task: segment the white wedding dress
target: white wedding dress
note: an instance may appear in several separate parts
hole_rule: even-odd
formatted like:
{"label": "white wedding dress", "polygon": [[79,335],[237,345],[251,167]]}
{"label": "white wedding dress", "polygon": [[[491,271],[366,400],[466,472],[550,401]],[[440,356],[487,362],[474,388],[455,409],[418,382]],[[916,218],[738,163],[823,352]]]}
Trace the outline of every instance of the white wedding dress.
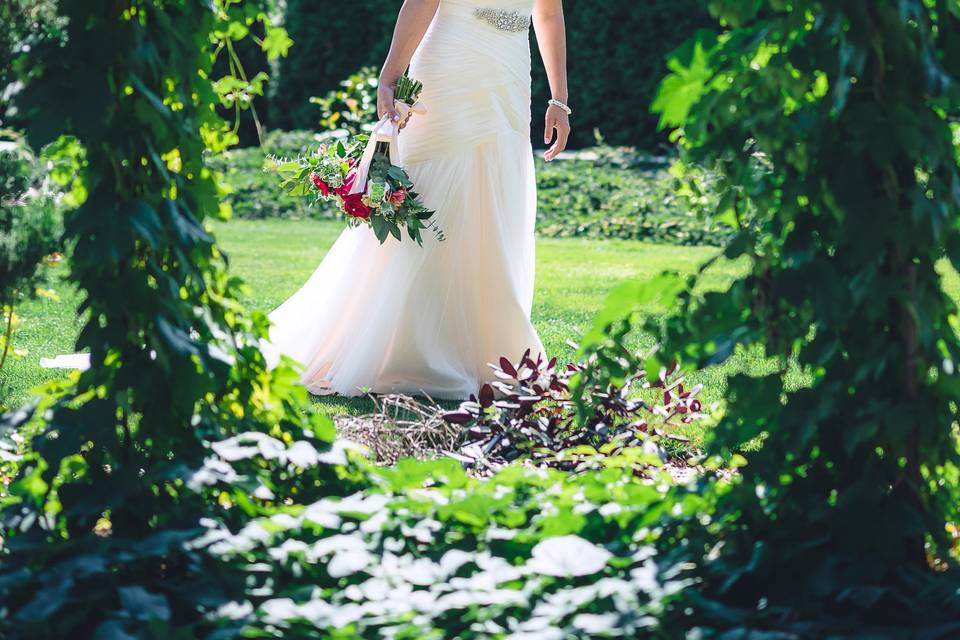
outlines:
{"label": "white wedding dress", "polygon": [[307,283],[269,316],[273,324],[266,350],[287,355],[303,365],[302,382],[315,394],[422,393],[436,398],[461,399],[477,391],[481,383],[493,377],[488,364],[504,356],[515,361],[527,350],[542,354],[543,346],[530,320],[534,279],[534,234],[536,191],[530,132],[531,64],[528,32],[533,0],[443,0],[411,63],[410,76],[424,84],[421,102],[427,113],[414,116],[399,138],[400,157],[425,205],[437,212],[434,218],[446,237],[440,242],[425,232],[423,248],[405,236],[400,243],[391,237],[382,247],[368,226],[346,229]]}

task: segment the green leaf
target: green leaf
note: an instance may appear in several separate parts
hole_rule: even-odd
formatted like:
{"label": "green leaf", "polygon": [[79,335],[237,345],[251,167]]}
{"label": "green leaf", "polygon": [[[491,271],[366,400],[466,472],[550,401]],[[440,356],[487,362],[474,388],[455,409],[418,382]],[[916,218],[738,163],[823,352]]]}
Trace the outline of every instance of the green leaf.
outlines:
{"label": "green leaf", "polygon": [[597,344],[605,339],[607,328],[612,324],[648,306],[654,306],[659,310],[671,310],[678,296],[685,288],[685,284],[678,274],[666,272],[651,279],[634,279],[619,285],[606,298],[602,309],[594,318],[591,329],[581,342],[580,353],[585,353],[587,349]]}
{"label": "green leaf", "polygon": [[129,615],[134,619],[147,621],[152,620],[169,620],[171,614],[169,605],[166,597],[160,594],[151,593],[139,585],[129,587],[122,587],[118,590],[121,603]]}
{"label": "green leaf", "polygon": [[691,109],[708,91],[710,80],[714,72],[709,63],[710,52],[716,41],[715,33],[700,31],[672,54],[666,64],[672,73],[663,80],[652,103],[651,110],[656,113],[660,113],[660,128],[679,127],[685,124]]}
{"label": "green leaf", "polygon": [[382,245],[386,240],[391,231],[390,226],[381,216],[372,216],[370,219],[370,223],[373,229],[375,236]]}
{"label": "green leaf", "polygon": [[275,60],[281,57],[286,57],[290,48],[294,43],[285,28],[271,25],[266,28],[266,35],[262,42],[261,46],[262,50],[266,53],[269,60]]}
{"label": "green leaf", "polygon": [[390,234],[394,236],[398,241],[402,239],[401,231],[398,225],[391,221],[388,222],[388,226]]}

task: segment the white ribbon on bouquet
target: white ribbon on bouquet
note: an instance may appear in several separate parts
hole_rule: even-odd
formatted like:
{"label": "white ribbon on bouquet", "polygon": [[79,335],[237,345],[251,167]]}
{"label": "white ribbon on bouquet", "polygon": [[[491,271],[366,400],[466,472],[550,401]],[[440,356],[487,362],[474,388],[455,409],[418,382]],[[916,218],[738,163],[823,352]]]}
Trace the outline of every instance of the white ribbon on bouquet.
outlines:
{"label": "white ribbon on bouquet", "polygon": [[377,144],[381,142],[389,143],[389,155],[391,163],[397,166],[401,166],[398,143],[400,124],[411,114],[423,114],[427,112],[418,102],[411,106],[399,100],[394,102],[396,111],[400,114],[400,122],[391,121],[389,114],[385,114],[376,124],[370,135],[362,157],[356,168],[356,175],[349,194],[363,193],[366,189],[371,164],[376,151]]}

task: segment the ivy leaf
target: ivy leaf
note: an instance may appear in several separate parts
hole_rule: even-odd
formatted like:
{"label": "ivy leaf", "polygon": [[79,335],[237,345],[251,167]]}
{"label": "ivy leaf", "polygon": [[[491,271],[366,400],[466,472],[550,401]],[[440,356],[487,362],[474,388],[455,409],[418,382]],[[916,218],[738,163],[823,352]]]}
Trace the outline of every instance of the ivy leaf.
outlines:
{"label": "ivy leaf", "polygon": [[383,244],[390,233],[391,232],[389,224],[386,220],[378,216],[375,216],[369,219],[375,235],[379,242]]}
{"label": "ivy leaf", "polygon": [[716,41],[716,36],[710,32],[700,31],[672,54],[666,66],[673,72],[664,79],[659,88],[651,107],[652,111],[661,114],[659,125],[661,129],[682,126],[686,121],[691,109],[710,89],[709,81],[713,73],[709,60],[709,53]]}
{"label": "ivy leaf", "polygon": [[527,564],[528,568],[543,575],[568,578],[591,575],[603,570],[612,556],[610,552],[576,535],[567,535],[545,539],[533,547],[531,560]]}
{"label": "ivy leaf", "polygon": [[401,231],[398,225],[393,222],[389,222],[388,226],[390,234],[394,236],[398,241],[402,240],[402,236]]}
{"label": "ivy leaf", "polygon": [[261,44],[262,50],[266,53],[269,60],[273,61],[280,57],[286,57],[290,48],[294,43],[285,28],[274,26],[268,26],[266,30],[266,35]]}
{"label": "ivy leaf", "polygon": [[242,40],[248,35],[249,29],[246,25],[239,21],[234,20],[229,24],[225,34],[227,38],[234,40]]}
{"label": "ivy leaf", "polygon": [[652,279],[637,279],[621,284],[608,295],[600,312],[595,316],[592,329],[581,341],[581,353],[604,339],[608,328],[613,323],[645,307],[654,305],[660,309],[670,309],[674,304],[680,292],[684,290],[684,283],[678,274],[664,273]]}
{"label": "ivy leaf", "polygon": [[762,0],[725,0],[722,2],[715,0],[709,3],[709,7],[712,13],[727,21],[734,27],[739,27],[745,24],[754,18],[760,9],[762,4]]}
{"label": "ivy leaf", "polygon": [[145,620],[170,620],[170,608],[165,596],[151,593],[139,586],[121,587],[118,592],[122,605],[134,619]]}

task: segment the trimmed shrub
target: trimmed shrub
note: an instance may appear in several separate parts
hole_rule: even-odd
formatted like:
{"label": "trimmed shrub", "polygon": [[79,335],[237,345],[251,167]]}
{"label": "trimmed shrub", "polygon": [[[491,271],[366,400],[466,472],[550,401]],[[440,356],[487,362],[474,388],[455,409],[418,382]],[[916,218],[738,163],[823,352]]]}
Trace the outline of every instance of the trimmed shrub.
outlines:
{"label": "trimmed shrub", "polygon": [[[611,143],[653,147],[665,139],[656,132],[656,119],[647,112],[659,79],[665,68],[664,57],[697,29],[709,24],[709,16],[699,0],[651,0],[640,9],[634,0],[567,0],[564,4],[568,34],[570,101],[575,111],[572,147],[591,145],[594,130],[598,128]],[[308,0],[287,0],[286,25],[295,44],[280,67],[280,76],[272,96],[271,125],[287,128],[311,128],[319,121],[316,108],[309,104],[309,98],[336,89],[343,78],[365,64],[379,67],[387,54],[400,0],[358,0],[350,4],[351,11],[320,11]],[[542,139],[541,109],[549,95],[547,80],[540,61],[535,37],[533,44],[534,122],[533,140]]]}
{"label": "trimmed shrub", "polygon": [[554,237],[578,237],[646,240],[681,245],[721,245],[733,232],[730,228],[707,219],[690,208],[689,200],[675,192],[675,179],[665,169],[644,169],[637,166],[618,166],[590,160],[572,160],[548,163],[538,160],[538,207],[537,230],[542,235]]}
{"label": "trimmed shrub", "polygon": [[[567,160],[548,163],[538,159],[538,207],[537,230],[540,235],[551,237],[576,237],[645,240],[680,245],[721,245],[732,234],[732,228],[709,219],[704,213],[710,208],[697,205],[697,200],[714,200],[708,184],[706,194],[694,198],[677,189],[678,180],[665,169],[651,169],[640,166],[628,150],[601,146],[595,149],[597,160]],[[270,170],[269,156],[292,158],[314,151],[318,143],[317,135],[309,131],[268,133],[264,148],[252,147],[233,150],[211,163],[224,173],[230,190],[226,198],[236,217],[246,219],[281,218],[329,218],[338,215],[337,207],[286,195],[280,188],[280,177]]]}

